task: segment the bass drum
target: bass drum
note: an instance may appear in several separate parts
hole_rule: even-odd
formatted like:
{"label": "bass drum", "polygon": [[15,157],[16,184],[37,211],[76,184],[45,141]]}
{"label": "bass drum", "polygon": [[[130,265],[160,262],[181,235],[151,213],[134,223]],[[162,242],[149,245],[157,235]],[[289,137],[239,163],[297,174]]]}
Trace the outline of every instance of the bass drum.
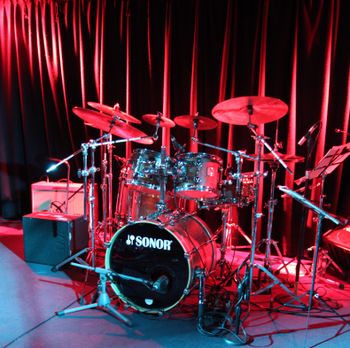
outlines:
{"label": "bass drum", "polygon": [[114,235],[106,252],[105,264],[106,268],[120,274],[145,280],[154,286],[147,286],[142,283],[115,277],[111,283],[112,288],[121,300],[138,311],[150,313],[159,313],[169,310],[177,305],[189,292],[194,281],[196,268],[204,269],[208,273],[213,269],[216,262],[216,247],[208,226],[197,216],[181,214],[175,218],[169,214],[160,216],[157,221],[140,221],[123,226]]}

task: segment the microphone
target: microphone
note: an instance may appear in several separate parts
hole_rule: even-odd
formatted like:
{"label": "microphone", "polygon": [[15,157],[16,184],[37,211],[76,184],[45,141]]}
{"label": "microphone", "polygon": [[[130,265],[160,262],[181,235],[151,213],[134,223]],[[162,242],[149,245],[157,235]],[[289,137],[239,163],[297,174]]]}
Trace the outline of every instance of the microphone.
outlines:
{"label": "microphone", "polygon": [[348,137],[350,134],[350,133],[349,133],[344,130],[337,128],[333,130],[337,133],[342,133],[347,135]]}
{"label": "microphone", "polygon": [[171,141],[173,145],[174,149],[176,152],[180,152],[181,153],[186,151],[185,147],[177,142],[176,138],[173,136],[171,136]]}
{"label": "microphone", "polygon": [[151,290],[165,295],[168,289],[169,279],[166,275],[161,275],[157,280],[153,282]]}
{"label": "microphone", "polygon": [[299,140],[298,145],[301,146],[305,143],[305,142],[315,131],[321,125],[321,121],[317,121],[314,125],[312,125],[305,135]]}

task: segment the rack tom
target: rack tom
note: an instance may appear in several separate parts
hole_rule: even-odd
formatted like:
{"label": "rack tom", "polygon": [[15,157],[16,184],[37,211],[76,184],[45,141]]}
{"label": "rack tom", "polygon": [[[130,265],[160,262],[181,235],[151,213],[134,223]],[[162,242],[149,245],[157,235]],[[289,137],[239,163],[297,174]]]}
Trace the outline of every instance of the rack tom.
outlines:
{"label": "rack tom", "polygon": [[188,153],[183,153],[175,156],[175,180],[174,189],[176,195],[186,199],[201,200],[218,198],[219,194],[219,184],[222,178],[223,162],[221,158],[217,156],[205,153],[194,153],[190,152]]}

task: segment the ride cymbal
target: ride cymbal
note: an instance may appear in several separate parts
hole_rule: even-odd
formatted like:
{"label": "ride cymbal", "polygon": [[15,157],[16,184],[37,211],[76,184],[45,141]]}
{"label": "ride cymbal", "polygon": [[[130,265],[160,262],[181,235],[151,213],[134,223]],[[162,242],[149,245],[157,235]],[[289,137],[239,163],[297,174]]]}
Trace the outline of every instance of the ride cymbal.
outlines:
{"label": "ride cymbal", "polygon": [[[160,127],[165,128],[170,128],[175,127],[175,122],[170,119],[166,117],[162,116],[160,118]],[[158,116],[159,115],[153,114],[146,114],[142,116],[142,118],[143,120],[148,123],[155,126],[157,124]]]}
{"label": "ride cymbal", "polygon": [[[79,107],[73,107],[72,112],[84,121],[84,123],[92,127],[122,138],[127,139],[139,137],[146,137],[147,135],[141,131],[134,127],[120,120],[116,119],[113,120],[113,117],[97,111],[86,109]],[[142,144],[153,144],[153,138],[146,138],[133,141]]]}
{"label": "ride cymbal", "polygon": [[141,124],[142,122],[136,118],[120,110],[118,104],[115,105],[117,106],[112,107],[98,103],[94,102],[88,102],[88,105],[111,116],[115,116],[124,121],[126,121],[132,123]]}
{"label": "ride cymbal", "polygon": [[195,122],[197,122],[197,126],[196,129],[199,130],[210,130],[216,128],[217,124],[218,123],[214,120],[204,116],[203,116],[182,115],[174,118],[175,123],[178,125],[182,127],[191,129],[195,128]]}
{"label": "ride cymbal", "polygon": [[288,106],[282,101],[276,98],[257,96],[246,96],[244,97],[240,97],[234,98],[218,103],[212,110],[213,117],[222,122],[237,125],[246,125],[251,124],[258,125],[271,122],[277,120],[285,115],[288,111]]}

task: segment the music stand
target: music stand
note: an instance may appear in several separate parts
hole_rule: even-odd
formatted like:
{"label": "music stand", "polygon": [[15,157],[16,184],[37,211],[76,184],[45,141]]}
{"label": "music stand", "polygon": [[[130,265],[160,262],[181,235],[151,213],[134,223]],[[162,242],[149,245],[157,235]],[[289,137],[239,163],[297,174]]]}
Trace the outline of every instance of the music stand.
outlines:
{"label": "music stand", "polygon": [[309,174],[309,179],[311,180],[317,178],[321,178],[326,176],[333,172],[350,154],[350,143],[338,146],[333,146],[319,162],[313,170]]}

